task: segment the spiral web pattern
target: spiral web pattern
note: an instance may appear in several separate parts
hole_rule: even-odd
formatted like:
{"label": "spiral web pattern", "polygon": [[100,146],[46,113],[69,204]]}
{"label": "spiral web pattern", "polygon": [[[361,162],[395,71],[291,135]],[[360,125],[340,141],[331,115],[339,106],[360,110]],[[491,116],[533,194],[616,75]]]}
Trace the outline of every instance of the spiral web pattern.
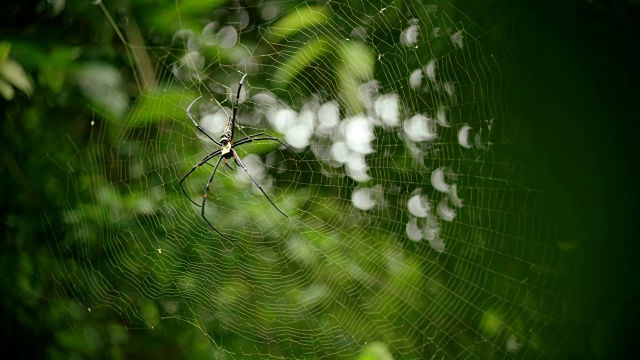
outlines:
{"label": "spiral web pattern", "polygon": [[[76,299],[81,319],[98,310],[112,313],[130,330],[148,331],[185,323],[197,329],[208,345],[204,352],[217,358],[353,358],[367,353],[374,358],[552,358],[564,338],[562,253],[556,242],[556,221],[547,211],[553,192],[537,187],[527,163],[530,156],[515,117],[509,113],[507,96],[518,53],[509,23],[487,29],[478,25],[452,3],[405,3],[401,7],[367,2],[315,4],[282,2],[245,7],[231,6],[215,10],[174,7],[171,13],[181,21],[168,46],[135,46],[123,35],[131,59],[138,59],[141,48],[156,59],[154,89],[139,75],[140,96],[123,122],[92,122],[91,145],[69,163],[69,200],[64,209],[69,231],[50,240],[52,252],[76,259],[73,268],[61,261],[55,275],[66,286],[62,296]],[[191,108],[194,116],[212,137],[218,140],[234,104],[239,79],[248,74],[239,99],[237,138],[263,131],[280,138],[289,148],[274,141],[258,141],[236,147],[251,174],[288,218],[279,213],[233,161],[217,170],[204,214],[219,231],[237,240],[229,242],[211,230],[179,188],[179,179],[217,146],[197,131],[184,112],[193,99],[204,97]],[[200,205],[212,167],[204,165],[185,180],[185,191]]]}

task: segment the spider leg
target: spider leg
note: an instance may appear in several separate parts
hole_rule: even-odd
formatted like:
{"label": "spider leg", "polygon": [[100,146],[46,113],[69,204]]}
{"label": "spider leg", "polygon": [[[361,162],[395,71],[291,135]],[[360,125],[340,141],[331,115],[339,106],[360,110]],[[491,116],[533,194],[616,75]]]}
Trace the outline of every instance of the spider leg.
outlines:
{"label": "spider leg", "polygon": [[[253,138],[249,136],[248,136],[234,143],[234,147],[236,147],[243,144],[249,143],[254,141],[271,140],[277,141],[283,146],[289,150],[293,152],[293,150],[287,145],[278,139],[278,138],[270,136],[266,137],[258,138]],[[251,136],[261,135],[265,134],[263,133],[258,133]]]}
{"label": "spider leg", "polygon": [[225,158],[223,162],[225,166],[226,165],[229,169],[233,170],[233,168],[227,163],[226,158]]}
{"label": "spider leg", "polygon": [[260,132],[258,133],[249,135],[240,139],[239,139],[234,142],[234,146],[243,144],[251,142],[255,140],[275,140],[279,142],[284,146],[291,150],[288,146],[275,137],[269,136],[262,138],[256,138],[259,136],[269,135],[264,132]]}
{"label": "spider leg", "polygon": [[235,128],[234,124],[236,120],[237,113],[239,102],[239,98],[241,93],[241,89],[244,81],[248,74],[244,74],[239,83],[232,115],[230,119],[231,123],[231,135],[228,139],[232,139],[234,134],[234,128]]}
{"label": "spider leg", "polygon": [[249,135],[234,142],[239,142],[247,140],[251,140],[251,139],[256,137],[257,136],[261,136],[266,134],[264,132],[260,132],[258,133]]}
{"label": "spider leg", "polygon": [[218,150],[206,156],[201,162],[196,165],[192,167],[192,169],[183,176],[179,183],[182,190],[185,195],[194,205],[199,206],[201,206],[192,200],[186,192],[183,186],[183,183],[188,176],[192,174],[195,170],[201,166],[209,161],[216,156],[220,154],[221,150]]}
{"label": "spider leg", "polygon": [[202,217],[212,229],[222,237],[230,241],[234,241],[234,240],[224,235],[213,226],[205,216],[205,207],[206,201],[208,197],[210,185],[213,180],[215,174],[220,163],[223,157],[219,157],[206,185],[205,195],[204,195],[202,204],[201,209],[201,215]]}
{"label": "spider leg", "polygon": [[271,200],[263,189],[256,181],[248,171],[245,165],[240,158],[237,153],[234,149],[230,150],[232,151],[236,164],[242,167],[242,168],[252,181],[260,190],[276,210],[277,210],[283,215],[288,218],[288,215],[287,215],[277,207],[273,201]]}
{"label": "spider leg", "polygon": [[212,141],[217,145],[220,146],[219,142],[215,140],[203,130],[193,117],[190,112],[191,108],[198,100],[202,98],[202,96],[196,98],[188,107],[186,111],[187,114],[190,119],[197,128],[200,131]]}

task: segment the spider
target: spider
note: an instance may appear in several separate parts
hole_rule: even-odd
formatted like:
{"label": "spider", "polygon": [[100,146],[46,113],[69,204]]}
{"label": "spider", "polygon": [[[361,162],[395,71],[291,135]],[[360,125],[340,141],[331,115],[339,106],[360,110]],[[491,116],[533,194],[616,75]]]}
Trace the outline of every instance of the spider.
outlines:
{"label": "spider", "polygon": [[[234,240],[226,236],[214,227],[205,215],[205,206],[209,193],[210,186],[222,160],[228,168],[232,169],[227,163],[227,159],[233,159],[237,166],[240,166],[276,210],[286,217],[288,217],[283,211],[279,209],[253,177],[248,171],[235,149],[241,145],[255,141],[270,140],[277,141],[282,145],[287,148],[289,147],[277,138],[262,132],[247,136],[234,142],[233,138],[239,99],[242,86],[247,74],[240,79],[232,115],[228,117],[226,125],[219,142],[215,140],[201,128],[190,112],[192,106],[203,97],[201,96],[195,99],[187,108],[186,113],[197,129],[220,148],[212,152],[205,157],[182,177],[180,181],[180,187],[187,198],[195,205],[201,208],[201,216],[214,231],[227,240],[232,241]],[[217,156],[219,156],[207,183],[201,206],[192,200],[186,192],[183,186],[184,180],[197,169],[206,163],[211,166],[208,162]]]}

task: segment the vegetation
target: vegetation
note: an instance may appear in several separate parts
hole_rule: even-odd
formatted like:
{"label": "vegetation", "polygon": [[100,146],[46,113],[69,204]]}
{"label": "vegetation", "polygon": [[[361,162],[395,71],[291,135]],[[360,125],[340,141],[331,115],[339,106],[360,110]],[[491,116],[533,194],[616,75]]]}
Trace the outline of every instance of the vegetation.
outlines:
{"label": "vegetation", "polygon": [[[502,232],[518,235],[526,225],[528,243],[509,242],[483,227],[483,213],[468,215],[451,233],[466,246],[453,247],[449,257],[402,240],[408,219],[400,204],[363,214],[352,209],[349,196],[358,183],[348,177],[320,176],[332,168],[317,162],[310,150],[292,154],[268,145],[254,147],[251,152],[291,170],[274,175],[278,204],[293,216],[291,221],[265,209],[266,200],[229,176],[216,176],[217,193],[234,195],[217,197],[210,216],[244,239],[236,245],[212,239],[196,210],[185,200],[176,182],[201,156],[203,150],[183,109],[212,83],[221,85],[240,73],[249,49],[272,46],[261,59],[270,67],[249,79],[256,90],[269,90],[288,103],[300,106],[319,88],[332,88],[348,116],[364,110],[354,85],[358,80],[376,78],[389,85],[381,92],[402,91],[412,94],[399,79],[415,60],[393,50],[398,34],[384,29],[403,26],[406,13],[402,4],[385,7],[386,1],[348,2],[350,7],[309,5],[306,1],[276,2],[284,18],[252,23],[240,32],[238,46],[225,48],[223,41],[203,49],[203,66],[192,56],[181,32],[204,32],[204,17],[242,25],[237,6],[219,1],[160,1],[142,0],[103,2],[53,0],[6,4],[0,7],[0,106],[3,114],[0,138],[3,249],[0,254],[4,341],[26,358],[212,358],[317,357],[374,359],[472,356],[483,357],[599,357],[622,351],[625,327],[617,322],[629,309],[602,311],[607,301],[622,306],[633,290],[601,290],[610,278],[598,271],[608,265],[589,244],[602,242],[602,228],[589,232],[577,219],[595,219],[590,225],[609,218],[600,212],[621,196],[590,204],[593,185],[607,183],[601,177],[584,186],[576,176],[597,161],[620,159],[611,146],[600,152],[573,137],[574,122],[558,117],[558,105],[531,89],[543,82],[519,68],[533,65],[527,56],[553,47],[553,37],[538,37],[543,44],[512,57],[510,36],[526,33],[512,19],[529,19],[530,9],[496,4],[470,7],[468,0],[439,5],[452,11],[446,20],[462,37],[476,35],[454,27],[482,29],[480,40],[500,45],[487,48],[468,46],[460,57],[449,57],[452,77],[458,77],[457,60],[490,71],[498,84],[513,83],[502,78],[502,70],[521,70],[509,94],[499,89],[494,97],[509,102],[515,123],[492,154],[493,174],[499,180],[510,176],[541,187],[521,193],[491,177],[462,179],[472,189],[503,187],[474,195],[496,196],[483,205],[500,213]],[[415,188],[427,182],[393,130],[375,134],[388,156],[370,159],[371,174],[383,184],[399,184],[386,200],[399,204]],[[349,22],[348,15],[371,20],[378,47],[352,41],[330,25]],[[420,56],[445,57],[451,44],[435,41],[413,52]],[[484,94],[472,93],[473,101],[459,105],[481,117]],[[454,167],[460,172],[477,170],[473,158],[460,155]],[[580,75],[562,72],[577,94],[584,90]],[[198,189],[209,177],[208,169],[189,182],[188,189]],[[493,50],[509,56],[490,65],[475,63],[493,56]],[[546,203],[567,206],[552,214],[539,211]],[[429,108],[434,105],[416,96],[410,101],[413,106]],[[259,19],[260,6],[246,6],[250,19]],[[621,264],[627,259],[613,247],[610,258]],[[559,130],[548,138],[536,123]],[[424,19],[433,9],[423,5],[415,10]],[[586,114],[584,128],[590,136],[595,133]],[[192,75],[205,69],[209,73],[203,82]],[[540,220],[540,215],[561,217],[559,222]],[[378,64],[383,53],[393,70]],[[619,239],[628,235],[619,227],[612,227]],[[227,106],[223,89],[215,100]],[[519,151],[510,151],[512,142],[523,144]],[[612,278],[623,265],[611,265]],[[587,11],[606,14],[606,9],[595,7]],[[629,282],[617,280],[614,287],[620,289]]]}

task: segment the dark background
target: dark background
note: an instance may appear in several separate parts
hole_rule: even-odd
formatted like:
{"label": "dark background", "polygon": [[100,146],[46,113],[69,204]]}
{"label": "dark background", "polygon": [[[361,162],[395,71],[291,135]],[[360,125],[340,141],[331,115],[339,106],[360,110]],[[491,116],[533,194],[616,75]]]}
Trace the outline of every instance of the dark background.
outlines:
{"label": "dark background", "polygon": [[530,82],[523,82],[520,91],[531,95],[532,103],[544,106],[531,106],[523,102],[519,110],[530,115],[531,129],[542,157],[550,165],[549,181],[556,187],[575,191],[576,195],[568,206],[571,224],[567,228],[584,238],[575,266],[581,284],[574,306],[581,312],[582,317],[576,325],[580,329],[573,340],[576,346],[590,342],[597,355],[603,358],[616,358],[635,353],[635,335],[638,330],[638,269],[636,255],[639,249],[636,222],[638,198],[636,174],[639,108],[638,53],[636,46],[640,41],[636,27],[640,14],[638,3],[631,1],[583,1],[560,6],[557,2],[530,3],[522,9],[524,14],[522,26],[523,44],[520,48],[525,66],[531,73]]}

